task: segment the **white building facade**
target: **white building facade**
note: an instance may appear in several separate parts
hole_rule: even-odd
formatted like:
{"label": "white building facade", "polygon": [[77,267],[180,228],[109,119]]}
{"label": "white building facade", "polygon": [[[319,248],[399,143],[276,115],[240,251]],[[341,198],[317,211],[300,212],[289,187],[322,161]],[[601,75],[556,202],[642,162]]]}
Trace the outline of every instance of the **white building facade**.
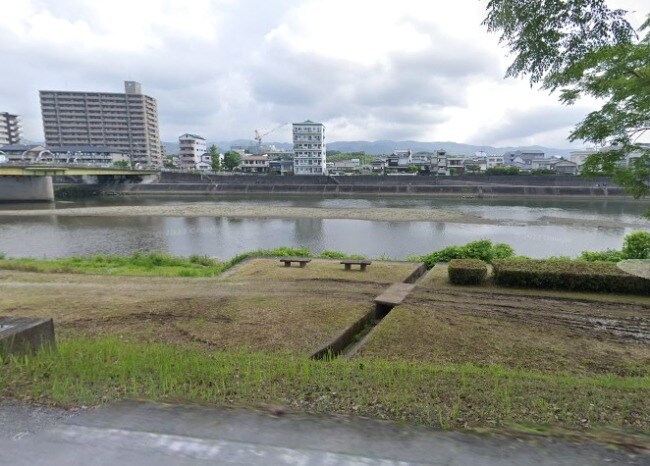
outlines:
{"label": "white building facade", "polygon": [[21,122],[19,116],[6,112],[0,112],[0,146],[5,145],[10,145],[19,144],[21,140]]}
{"label": "white building facade", "polygon": [[301,123],[293,123],[294,175],[327,175],[326,158],[325,126],[321,123],[316,123],[309,120]]}
{"label": "white building facade", "polygon": [[180,165],[182,169],[189,169],[193,170],[198,169],[205,169],[204,166],[210,163],[204,158],[207,151],[207,144],[205,138],[194,134],[187,133],[179,136],[179,151]]}

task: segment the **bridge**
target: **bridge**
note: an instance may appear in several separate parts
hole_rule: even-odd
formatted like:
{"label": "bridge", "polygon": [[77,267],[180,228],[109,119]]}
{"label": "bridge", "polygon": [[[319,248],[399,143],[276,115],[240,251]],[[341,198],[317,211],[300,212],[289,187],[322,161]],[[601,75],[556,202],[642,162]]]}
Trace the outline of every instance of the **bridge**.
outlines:
{"label": "bridge", "polygon": [[99,167],[71,165],[8,165],[0,165],[0,202],[39,201],[54,201],[54,193],[52,177],[70,176],[89,177],[105,182],[118,182],[128,180],[139,182],[145,177],[156,175],[158,171],[150,170],[134,170],[125,168],[109,167]]}

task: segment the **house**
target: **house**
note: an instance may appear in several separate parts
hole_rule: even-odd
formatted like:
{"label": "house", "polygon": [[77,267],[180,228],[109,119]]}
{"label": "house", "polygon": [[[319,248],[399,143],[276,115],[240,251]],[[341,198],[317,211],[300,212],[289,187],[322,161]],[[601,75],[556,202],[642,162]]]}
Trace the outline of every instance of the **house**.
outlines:
{"label": "house", "polygon": [[465,156],[447,156],[446,159],[447,164],[446,168],[447,174],[452,175],[460,175],[464,173],[465,169],[465,161],[469,158]]}
{"label": "house", "polygon": [[293,159],[277,159],[275,160],[269,160],[269,173],[275,173],[273,174],[283,175],[293,173]]}
{"label": "house", "polygon": [[551,166],[554,171],[559,174],[566,175],[578,175],[578,165],[574,162],[568,160],[560,159],[553,162]]}
{"label": "house", "polygon": [[515,162],[523,163],[525,165],[532,165],[532,159],[542,159],[546,157],[543,151],[530,149],[528,150],[524,150],[508,151],[503,154],[503,161],[504,165],[511,166],[515,164]]}
{"label": "house", "polygon": [[486,161],[486,169],[495,168],[504,166],[504,157],[502,156],[493,155],[489,155],[485,157]]}
{"label": "house", "polygon": [[412,162],[412,152],[409,150],[395,150],[391,155],[387,157],[387,161],[386,168],[392,171],[407,171]]}
{"label": "house", "polygon": [[376,157],[371,163],[371,168],[372,172],[383,172],[386,166],[387,162],[388,161],[384,158],[380,157]]}
{"label": "house", "polygon": [[239,167],[242,172],[249,173],[267,173],[269,170],[269,160],[267,155],[247,155],[241,158],[241,162]]}
{"label": "house", "polygon": [[411,166],[414,166],[418,168],[419,172],[425,172],[427,173],[431,171],[432,164],[431,161],[431,154],[420,152],[412,155]]}

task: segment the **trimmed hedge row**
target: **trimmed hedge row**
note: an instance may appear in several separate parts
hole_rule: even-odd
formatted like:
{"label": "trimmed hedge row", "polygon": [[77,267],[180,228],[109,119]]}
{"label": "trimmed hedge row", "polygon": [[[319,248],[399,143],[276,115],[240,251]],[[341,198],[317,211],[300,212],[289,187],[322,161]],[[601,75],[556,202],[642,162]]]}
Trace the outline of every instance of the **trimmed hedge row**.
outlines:
{"label": "trimmed hedge row", "polygon": [[452,284],[459,285],[474,285],[482,283],[485,279],[487,275],[487,266],[484,261],[477,259],[454,259],[449,262],[448,269],[449,280]]}
{"label": "trimmed hedge row", "polygon": [[650,280],[631,275],[619,269],[615,263],[542,260],[499,260],[493,262],[493,273],[495,284],[512,287],[525,287],[581,291],[643,294],[650,295]]}

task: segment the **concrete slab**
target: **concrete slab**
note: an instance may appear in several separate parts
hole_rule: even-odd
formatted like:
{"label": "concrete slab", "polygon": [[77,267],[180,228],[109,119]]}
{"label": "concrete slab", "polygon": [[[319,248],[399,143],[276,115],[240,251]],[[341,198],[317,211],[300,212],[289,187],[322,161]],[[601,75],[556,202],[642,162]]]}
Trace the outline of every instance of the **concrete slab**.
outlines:
{"label": "concrete slab", "polygon": [[203,407],[128,402],[85,411],[41,432],[14,440],[0,439],[0,464],[40,466],[47,465],[188,465],[192,464],[289,465],[399,465],[419,464],[456,466],[463,465],[543,465],[566,466],[627,464],[634,465],[648,464],[649,457],[609,449],[596,443],[573,444],[557,439],[539,437],[526,440],[436,431],[405,425],[357,418],[296,415],[275,416],[250,410],[232,410]]}
{"label": "concrete slab", "polygon": [[394,283],[387,289],[385,291],[375,298],[375,303],[388,306],[394,306],[400,304],[413,289],[415,286],[414,284],[406,283]]}
{"label": "concrete slab", "polygon": [[55,345],[55,338],[53,320],[49,319],[17,318],[4,317],[0,316],[0,355],[11,354],[21,354],[36,351],[42,347]]}

